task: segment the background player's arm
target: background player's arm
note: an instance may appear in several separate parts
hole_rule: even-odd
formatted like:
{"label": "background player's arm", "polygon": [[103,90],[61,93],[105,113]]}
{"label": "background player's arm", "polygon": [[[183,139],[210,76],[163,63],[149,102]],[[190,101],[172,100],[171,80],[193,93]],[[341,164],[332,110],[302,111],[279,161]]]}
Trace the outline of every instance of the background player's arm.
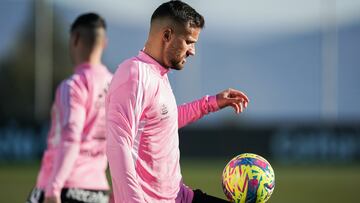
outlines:
{"label": "background player's arm", "polygon": [[132,73],[134,76],[129,76],[129,67],[119,67],[120,71],[118,77],[114,77],[108,94],[106,104],[107,118],[107,155],[109,163],[112,180],[113,191],[115,202],[130,202],[135,203],[144,202],[144,199],[141,187],[139,183],[135,167],[136,161],[132,153],[142,110],[142,99],[143,95],[138,91],[139,85],[137,73]]}
{"label": "background player's arm", "polygon": [[52,173],[49,179],[48,185],[45,189],[45,197],[50,197],[49,199],[60,196],[61,190],[65,182],[72,170],[75,162],[79,154],[80,149],[81,135],[83,130],[86,112],[84,107],[86,98],[87,95],[83,94],[79,89],[73,86],[68,81],[61,84],[59,91],[59,95],[57,98],[56,104],[61,116],[59,120],[61,128],[59,143],[55,143],[59,148],[59,153],[55,155]]}
{"label": "background player's arm", "polygon": [[199,119],[208,113],[217,111],[228,106],[233,107],[236,113],[240,113],[246,108],[249,101],[247,97],[243,92],[233,89],[228,89],[219,93],[215,96],[206,96],[199,100],[198,100],[178,106],[178,124],[179,128],[186,126],[186,125]]}

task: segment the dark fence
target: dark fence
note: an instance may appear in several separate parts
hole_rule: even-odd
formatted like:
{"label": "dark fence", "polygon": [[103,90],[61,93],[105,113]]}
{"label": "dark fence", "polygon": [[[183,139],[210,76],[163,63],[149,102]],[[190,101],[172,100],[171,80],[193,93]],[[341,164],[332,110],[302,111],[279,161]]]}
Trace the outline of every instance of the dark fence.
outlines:
{"label": "dark fence", "polygon": [[[360,125],[329,125],[327,126],[317,125],[311,126],[301,126],[283,127],[279,126],[250,128],[241,128],[227,127],[212,129],[185,128],[179,131],[180,137],[181,158],[213,158],[228,159],[241,153],[249,152],[258,154],[263,156],[270,160],[285,163],[350,163],[356,162],[360,164]],[[0,161],[9,161],[36,160],[40,159],[46,144],[47,127],[21,127],[14,125],[5,126],[0,128]]]}
{"label": "dark fence", "polygon": [[211,158],[209,157],[230,158],[241,153],[249,152],[258,154],[278,162],[287,163],[325,163],[340,162],[345,163],[360,162],[360,126],[304,126],[284,127],[275,126],[264,128],[254,128],[242,129],[229,127],[218,129],[188,129],[180,130],[180,146],[182,157]]}
{"label": "dark fence", "polygon": [[0,161],[21,161],[36,160],[40,159],[44,150],[46,146],[46,138],[48,127],[20,127],[15,124],[10,125],[5,127],[0,128]]}

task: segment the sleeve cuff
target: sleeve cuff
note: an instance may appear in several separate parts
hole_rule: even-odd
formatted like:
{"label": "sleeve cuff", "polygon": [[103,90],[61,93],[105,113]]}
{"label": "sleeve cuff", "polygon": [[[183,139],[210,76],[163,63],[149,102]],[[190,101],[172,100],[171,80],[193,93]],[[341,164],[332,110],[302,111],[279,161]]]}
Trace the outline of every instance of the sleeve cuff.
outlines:
{"label": "sleeve cuff", "polygon": [[214,112],[219,110],[219,108],[216,98],[216,96],[208,96],[208,101],[207,103],[209,112]]}

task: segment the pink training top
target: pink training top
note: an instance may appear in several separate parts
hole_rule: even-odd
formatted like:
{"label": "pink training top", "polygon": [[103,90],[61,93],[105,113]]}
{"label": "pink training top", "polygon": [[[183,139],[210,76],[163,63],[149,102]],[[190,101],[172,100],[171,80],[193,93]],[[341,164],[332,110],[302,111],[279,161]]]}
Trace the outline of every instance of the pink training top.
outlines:
{"label": "pink training top", "polygon": [[112,75],[104,65],[98,65],[83,64],[76,67],[75,72],[71,77],[63,81],[58,87],[56,93],[55,100],[52,107],[51,122],[51,127],[48,135],[47,144],[47,148],[43,155],[41,167],[37,180],[37,187],[45,190],[45,196],[59,196],[60,192],[63,187],[74,188],[104,190],[108,190],[109,188],[106,176],[107,161],[105,151],[105,110],[104,106],[106,93],[112,77]]}
{"label": "pink training top", "polygon": [[106,101],[107,139],[107,154],[112,178],[113,188],[116,203],[125,203],[144,202],[153,203],[157,202],[166,203],[170,202],[183,203],[192,203],[193,191],[182,183],[182,179],[179,161],[180,155],[179,148],[178,129],[194,121],[211,112],[218,110],[215,96],[206,96],[194,102],[177,106],[167,75],[168,69],[164,68],[148,55],[141,51],[138,56],[127,60],[120,65],[115,74],[110,86]]}

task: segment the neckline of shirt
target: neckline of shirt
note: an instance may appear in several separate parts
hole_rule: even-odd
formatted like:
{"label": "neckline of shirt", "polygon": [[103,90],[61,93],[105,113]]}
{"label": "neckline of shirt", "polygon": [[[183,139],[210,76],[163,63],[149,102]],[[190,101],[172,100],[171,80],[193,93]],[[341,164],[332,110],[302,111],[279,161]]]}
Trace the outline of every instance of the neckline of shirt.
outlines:
{"label": "neckline of shirt", "polygon": [[153,58],[147,54],[142,50],[140,52],[139,50],[138,58],[142,59],[142,60],[154,65],[155,65],[156,69],[157,72],[162,76],[169,72],[171,70],[168,68],[166,68],[160,64]]}
{"label": "neckline of shirt", "polygon": [[103,71],[104,68],[107,68],[102,64],[96,64],[96,65],[88,63],[89,62],[85,62],[83,63],[82,63],[76,66],[75,70],[76,72],[81,70],[84,69],[90,69],[94,71]]}

